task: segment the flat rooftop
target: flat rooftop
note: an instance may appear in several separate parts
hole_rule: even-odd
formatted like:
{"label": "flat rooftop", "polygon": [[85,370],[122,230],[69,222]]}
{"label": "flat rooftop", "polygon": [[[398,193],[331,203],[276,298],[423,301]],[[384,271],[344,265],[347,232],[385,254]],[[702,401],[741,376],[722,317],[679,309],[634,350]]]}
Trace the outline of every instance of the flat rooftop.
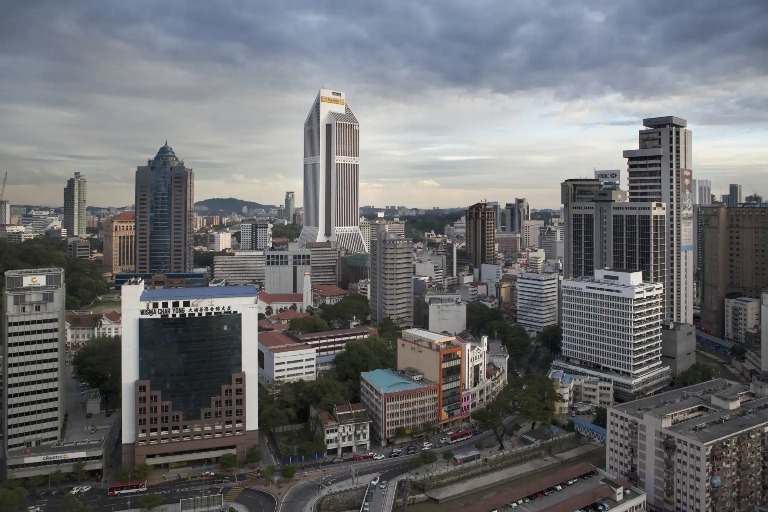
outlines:
{"label": "flat rooftop", "polygon": [[245,297],[256,297],[257,291],[255,286],[216,286],[212,287],[178,288],[149,289],[142,292],[140,299],[143,301],[147,301],[195,299]]}
{"label": "flat rooftop", "polygon": [[435,342],[453,341],[454,337],[425,330],[423,329],[413,328],[402,331],[403,338],[411,340],[411,339],[418,338]]}
{"label": "flat rooftop", "polygon": [[364,378],[378,390],[383,393],[388,393],[399,392],[418,389],[432,385],[432,382],[417,382],[407,378],[392,370],[388,369],[378,369],[371,371],[361,373],[361,378]]}

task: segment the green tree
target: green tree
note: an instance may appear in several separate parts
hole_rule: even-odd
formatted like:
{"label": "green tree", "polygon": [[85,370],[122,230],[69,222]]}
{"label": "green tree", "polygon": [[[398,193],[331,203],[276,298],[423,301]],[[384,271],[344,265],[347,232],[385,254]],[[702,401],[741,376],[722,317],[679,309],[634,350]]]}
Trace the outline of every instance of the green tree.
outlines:
{"label": "green tree", "polygon": [[135,466],[132,473],[133,477],[140,479],[144,479],[149,477],[153,470],[153,466],[145,464],[140,464]]}
{"label": "green tree", "polygon": [[302,227],[296,224],[275,224],[272,229],[272,238],[286,238],[291,241],[297,240],[300,235]]}
{"label": "green tree", "polygon": [[[515,391],[507,387],[491,402],[482,409],[473,412],[472,416],[479,424],[483,430],[491,430],[499,445],[499,450],[505,450],[504,437],[509,433],[513,432],[519,428],[513,416],[517,411],[513,405],[517,399]],[[479,446],[478,450],[482,450],[482,444],[480,441]]]}
{"label": "green tree", "polygon": [[120,347],[121,342],[119,337],[98,337],[90,340],[74,355],[73,366],[75,371],[91,388],[98,389],[107,403],[114,402],[119,398],[121,390],[121,351]]}
{"label": "green tree", "polygon": [[545,327],[538,336],[538,341],[553,357],[561,353],[562,330],[560,326],[555,324]]}
{"label": "green tree", "polygon": [[406,436],[407,435],[407,431],[404,427],[400,426],[395,429],[395,433],[394,434],[396,438],[402,438]]}
{"label": "green tree", "polygon": [[557,392],[555,386],[554,381],[545,375],[529,375],[518,383],[519,388],[516,390],[515,397],[519,413],[525,419],[532,422],[532,429],[537,422],[544,423],[550,423],[554,415],[554,407],[556,402],[562,402],[565,400]]}
{"label": "green tree", "polygon": [[79,503],[74,495],[69,493],[65,493],[62,498],[59,504],[59,510],[62,512],[79,512]]}
{"label": "green tree", "polygon": [[731,357],[739,361],[743,362],[745,359],[747,351],[743,345],[738,343],[734,343],[730,349],[730,353]]}
{"label": "green tree", "polygon": [[161,495],[154,493],[143,495],[138,498],[137,503],[141,508],[150,512],[156,508],[164,503],[164,499]]}
{"label": "green tree", "polygon": [[682,372],[677,376],[676,383],[677,387],[684,387],[712,380],[714,376],[713,370],[709,367],[701,363],[694,363],[689,369]]}
{"label": "green tree", "polygon": [[376,327],[380,337],[391,342],[395,342],[400,335],[401,335],[402,329],[399,325],[390,318],[386,316]]}
{"label": "green tree", "polygon": [[450,450],[447,450],[442,453],[442,457],[446,462],[450,462],[451,460],[454,456],[454,452]]}
{"label": "green tree", "polygon": [[482,303],[475,301],[468,304],[466,309],[467,321],[467,328],[473,335],[478,336],[482,334],[487,334],[491,335],[490,326],[491,322],[503,320],[503,316],[499,310],[490,308]]}
{"label": "green tree", "polygon": [[320,332],[328,331],[330,328],[325,320],[318,316],[309,316],[307,317],[295,318],[291,320],[289,330],[296,333],[301,334]]}
{"label": "green tree", "polygon": [[351,392],[353,401],[359,401],[360,373],[382,368],[392,368],[395,363],[395,357],[394,344],[380,336],[372,336],[365,339],[351,341],[347,343],[344,352],[337,355],[334,360],[334,375],[340,382],[345,383]]}
{"label": "green tree", "polygon": [[261,462],[263,455],[260,446],[254,445],[249,448],[247,452],[246,459],[247,463],[252,464],[257,464]]}
{"label": "green tree", "polygon": [[422,465],[425,465],[433,463],[437,461],[437,456],[435,452],[431,450],[425,450],[419,453],[418,459]]}
{"label": "green tree", "polygon": [[83,461],[79,461],[73,466],[72,477],[79,482],[88,477],[88,472],[85,468],[85,464]]}
{"label": "green tree", "polygon": [[26,510],[27,497],[28,495],[25,489],[21,487],[9,488],[3,487],[5,488],[0,489],[0,510],[12,512],[21,512]]}
{"label": "green tree", "polygon": [[597,407],[593,416],[592,423],[603,428],[607,428],[607,409],[604,407]]}
{"label": "green tree", "polygon": [[222,469],[227,470],[231,469],[236,467],[237,463],[237,457],[233,454],[229,453],[223,455],[219,457],[219,463]]}
{"label": "green tree", "polygon": [[281,468],[281,476],[286,479],[290,480],[294,477],[297,471],[297,467],[298,466],[289,464],[290,465],[286,465]]}
{"label": "green tree", "polygon": [[113,477],[114,482],[126,482],[130,480],[130,474],[129,470],[122,466],[115,470]]}
{"label": "green tree", "polygon": [[59,469],[57,469],[49,475],[49,479],[51,484],[55,486],[59,485],[65,480],[65,476],[63,472]]}
{"label": "green tree", "polygon": [[33,490],[40,487],[46,483],[46,477],[42,475],[36,475],[27,479],[25,486],[28,489]]}
{"label": "green tree", "polygon": [[362,322],[366,320],[370,311],[369,304],[367,298],[359,294],[349,294],[340,301],[335,304],[330,305],[326,304],[321,306],[321,316],[329,324],[339,323],[348,326],[349,322],[354,318]]}

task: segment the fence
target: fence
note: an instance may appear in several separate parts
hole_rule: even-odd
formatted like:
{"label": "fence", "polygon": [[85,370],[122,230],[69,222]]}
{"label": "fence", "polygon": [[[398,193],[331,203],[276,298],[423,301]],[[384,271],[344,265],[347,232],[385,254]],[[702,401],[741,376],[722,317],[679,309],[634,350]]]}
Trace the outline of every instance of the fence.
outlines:
{"label": "fence", "polygon": [[306,462],[311,462],[320,460],[326,457],[324,453],[319,452],[312,455],[301,455],[281,457],[279,460],[280,465],[298,464]]}

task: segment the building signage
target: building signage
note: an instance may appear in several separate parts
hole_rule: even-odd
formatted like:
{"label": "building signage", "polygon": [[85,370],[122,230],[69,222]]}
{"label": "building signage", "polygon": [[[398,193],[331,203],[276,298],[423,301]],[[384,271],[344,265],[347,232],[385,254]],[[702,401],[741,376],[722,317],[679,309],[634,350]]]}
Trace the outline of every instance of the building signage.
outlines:
{"label": "building signage", "polygon": [[59,462],[71,460],[76,459],[81,459],[87,456],[86,452],[74,452],[70,453],[66,453],[50,454],[41,456],[27,457],[24,458],[24,463],[26,464],[30,463],[51,462]]}
{"label": "building signage", "polygon": [[36,276],[22,276],[22,287],[41,287],[46,286],[46,275],[38,275]]}
{"label": "building signage", "polygon": [[341,98],[333,97],[321,96],[321,102],[330,103],[340,105],[345,105],[345,100]]}
{"label": "building signage", "polygon": [[617,188],[620,184],[620,170],[595,170],[595,178],[606,184],[615,185]]}
{"label": "building signage", "polygon": [[232,312],[232,306],[201,306],[183,307],[161,308],[152,308],[152,303],[147,303],[145,309],[140,309],[140,314],[145,316],[179,314],[202,313],[227,313]]}

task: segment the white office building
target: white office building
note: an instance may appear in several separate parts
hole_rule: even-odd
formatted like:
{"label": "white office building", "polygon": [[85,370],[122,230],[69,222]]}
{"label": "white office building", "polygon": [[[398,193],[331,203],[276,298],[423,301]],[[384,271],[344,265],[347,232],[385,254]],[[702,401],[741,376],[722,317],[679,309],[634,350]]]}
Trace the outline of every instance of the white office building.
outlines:
{"label": "white office building", "polygon": [[702,180],[697,179],[693,180],[694,184],[694,205],[711,205],[712,185],[710,180]]}
{"label": "white office building", "polygon": [[228,285],[247,285],[252,284],[261,286],[265,281],[265,274],[266,256],[264,251],[252,251],[235,251],[235,254],[218,255],[214,256],[212,267],[213,279],[224,279]]}
{"label": "white office building", "polygon": [[225,251],[223,250],[227,249],[231,249],[232,245],[232,233],[228,232],[215,232],[214,235],[213,242],[210,247],[210,250],[217,252]]}
{"label": "white office building", "polygon": [[297,342],[283,333],[274,331],[260,333],[258,351],[259,379],[262,384],[269,385],[276,381],[290,382],[300,380],[315,381],[317,373],[317,349],[310,345]]}
{"label": "white office building", "polygon": [[311,252],[308,248],[288,251],[266,251],[264,290],[272,294],[304,293],[304,274],[312,272],[311,263]]}
{"label": "white office building", "polygon": [[466,304],[462,299],[460,294],[444,294],[442,295],[425,295],[425,300],[428,306],[428,330],[437,333],[447,333],[453,335],[458,334],[466,330]]}
{"label": "white office building", "polygon": [[522,220],[522,228],[521,235],[523,248],[540,248],[540,233],[544,226],[544,221],[540,220]]}
{"label": "white office building", "polygon": [[522,273],[517,280],[517,323],[521,324],[530,334],[535,335],[542,331],[545,327],[558,323],[558,307],[559,283],[560,279],[558,273]]}
{"label": "white office building", "polygon": [[743,344],[745,343],[745,337],[747,332],[758,332],[760,329],[761,317],[760,313],[761,307],[760,298],[740,297],[726,298],[724,302],[725,309],[724,316],[724,334],[726,340]]}
{"label": "white office building", "polygon": [[666,282],[666,315],[674,322],[692,324],[694,295],[693,284],[693,188],[692,165],[692,132],[686,129],[687,121],[673,116],[643,119],[646,129],[639,131],[639,148],[635,150],[625,150],[623,154],[628,161],[629,202],[663,202],[667,207],[667,243],[668,251],[667,266],[669,277]]}
{"label": "white office building", "polygon": [[381,231],[371,247],[371,262],[370,273],[371,287],[370,308],[372,321],[379,322],[388,317],[403,327],[413,326],[414,307],[413,300],[413,244],[412,240],[400,237],[392,233],[386,233],[383,226],[377,226]]}
{"label": "white office building", "polygon": [[311,242],[336,242],[338,246],[352,253],[368,252],[359,227],[359,123],[346,102],[345,93],[321,88],[304,123],[304,160],[303,227],[299,241],[301,245]]}
{"label": "white office building", "polygon": [[260,221],[256,222],[245,222],[240,225],[240,250],[266,250],[271,248],[272,242],[272,231],[273,225],[265,221]]}
{"label": "white office building", "polygon": [[564,280],[561,285],[562,327],[562,353],[564,360],[554,361],[553,367],[572,374],[593,376],[613,383],[617,399],[626,399],[633,395],[650,393],[666,386],[671,378],[671,369],[662,364],[663,283],[646,283],[642,281],[642,272],[618,272],[596,269],[594,278],[577,278]]}

